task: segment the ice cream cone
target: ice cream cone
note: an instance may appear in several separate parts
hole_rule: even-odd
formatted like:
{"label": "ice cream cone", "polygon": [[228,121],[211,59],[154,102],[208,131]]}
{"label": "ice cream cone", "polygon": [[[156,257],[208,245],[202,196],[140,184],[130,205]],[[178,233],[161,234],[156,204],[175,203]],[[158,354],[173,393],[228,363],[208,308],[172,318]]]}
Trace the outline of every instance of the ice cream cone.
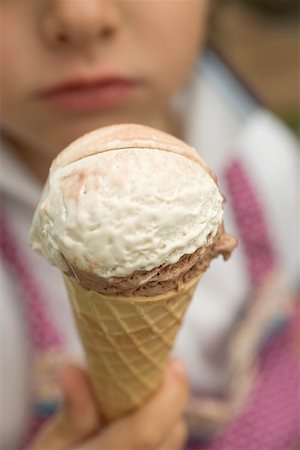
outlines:
{"label": "ice cream cone", "polygon": [[200,276],[194,278],[188,282],[180,284],[178,288],[153,297],[106,295],[83,289],[74,279],[65,276],[64,278],[80,335],[86,354],[88,369],[90,373],[101,415],[105,420],[110,421],[139,407],[157,390],[171,349],[189,303]]}
{"label": "ice cream cone", "polygon": [[223,224],[223,199],[213,174],[195,150],[183,142],[167,134],[141,125],[125,124],[95,130],[72,143],[52,162],[47,183],[34,217],[30,238],[32,248],[63,272],[87,359],[88,366],[102,417],[109,421],[137,408],[145,402],[158,388],[169,353],[198,280],[213,259],[222,254],[227,260],[236,244],[236,240],[225,232]]}

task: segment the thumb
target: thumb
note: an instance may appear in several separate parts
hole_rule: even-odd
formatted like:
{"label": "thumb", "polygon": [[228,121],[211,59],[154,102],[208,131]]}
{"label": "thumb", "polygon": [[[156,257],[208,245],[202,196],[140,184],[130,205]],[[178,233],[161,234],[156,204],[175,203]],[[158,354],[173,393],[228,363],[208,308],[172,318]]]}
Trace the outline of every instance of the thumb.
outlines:
{"label": "thumb", "polygon": [[100,427],[100,423],[95,402],[93,395],[89,378],[85,370],[76,366],[67,366],[61,373],[59,377],[59,383],[63,393],[64,399],[64,403],[62,407],[55,416],[51,419],[47,423],[38,434],[32,443],[30,450],[39,450],[43,448],[59,450],[64,449],[72,445],[77,444],[81,440],[93,434]]}

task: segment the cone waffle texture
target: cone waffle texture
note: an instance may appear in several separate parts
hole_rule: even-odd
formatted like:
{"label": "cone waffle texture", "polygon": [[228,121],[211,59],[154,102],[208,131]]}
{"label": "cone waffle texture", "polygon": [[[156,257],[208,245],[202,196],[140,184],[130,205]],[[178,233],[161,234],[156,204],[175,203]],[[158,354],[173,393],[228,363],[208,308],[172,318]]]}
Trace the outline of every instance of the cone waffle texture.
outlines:
{"label": "cone waffle texture", "polygon": [[200,276],[180,285],[178,289],[151,297],[138,297],[108,296],[83,289],[75,280],[65,277],[65,281],[80,335],[86,354],[88,368],[90,373],[101,415],[109,421],[134,410],[145,402],[158,388],[168,357],[188,305]]}

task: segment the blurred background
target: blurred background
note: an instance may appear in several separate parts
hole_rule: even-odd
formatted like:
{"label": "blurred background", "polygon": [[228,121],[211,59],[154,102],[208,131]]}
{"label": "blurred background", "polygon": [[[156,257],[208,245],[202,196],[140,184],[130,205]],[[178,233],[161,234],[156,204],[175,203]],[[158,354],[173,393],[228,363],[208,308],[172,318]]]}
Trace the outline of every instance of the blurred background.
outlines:
{"label": "blurred background", "polygon": [[210,23],[210,41],[212,45],[241,77],[267,107],[278,115],[300,136],[300,6],[300,0],[216,0]]}

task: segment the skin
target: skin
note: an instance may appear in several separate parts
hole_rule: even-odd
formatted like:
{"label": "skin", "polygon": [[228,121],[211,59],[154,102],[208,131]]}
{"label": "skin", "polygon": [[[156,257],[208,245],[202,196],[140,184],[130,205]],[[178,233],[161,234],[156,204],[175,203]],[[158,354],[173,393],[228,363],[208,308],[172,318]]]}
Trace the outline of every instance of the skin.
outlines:
{"label": "skin", "polygon": [[[36,177],[44,182],[52,160],[62,148],[81,135],[96,128],[114,123],[140,123],[162,129],[175,134],[179,133],[170,111],[170,99],[186,85],[202,44],[209,0],[176,0],[168,1],[146,0],[1,0],[1,6],[1,126],[3,135],[10,141]],[[187,384],[183,369],[176,361],[166,370],[165,379],[156,395],[139,411],[107,426],[103,426],[96,410],[88,376],[83,369],[76,367],[67,368],[62,374],[61,385],[66,404],[58,413],[37,435],[31,449],[47,448],[80,450],[105,449],[138,449],[174,450],[182,448],[186,434],[186,428],[182,419],[187,400]],[[39,93],[76,76],[86,78],[104,75],[111,72],[137,80],[138,88],[125,104],[90,112],[65,111],[48,104]]]}
{"label": "skin", "polygon": [[65,449],[78,450],[178,450],[182,448],[186,440],[187,430],[182,415],[186,406],[188,394],[187,382],[184,368],[179,360],[174,360],[169,362],[166,372],[159,391],[139,411],[117,420],[105,427],[101,424],[93,397],[90,382],[85,371],[79,367],[69,367],[62,372],[60,379],[61,387],[65,395],[65,404],[58,414],[47,423],[31,444],[28,450],[39,450],[43,448],[59,450]]}
{"label": "skin", "polygon": [[[45,179],[51,161],[62,148],[81,135],[94,129],[113,123],[136,122],[175,132],[169,112],[170,98],[181,89],[188,79],[202,43],[208,0],[139,1],[135,0],[1,0],[2,29],[1,50],[2,74],[1,104],[2,110],[2,128],[7,137],[15,143],[24,158],[40,178]],[[75,76],[85,77],[101,75],[112,72],[138,80],[139,87],[129,101],[118,107],[85,113],[62,111],[48,104],[38,96],[40,92]]]}

